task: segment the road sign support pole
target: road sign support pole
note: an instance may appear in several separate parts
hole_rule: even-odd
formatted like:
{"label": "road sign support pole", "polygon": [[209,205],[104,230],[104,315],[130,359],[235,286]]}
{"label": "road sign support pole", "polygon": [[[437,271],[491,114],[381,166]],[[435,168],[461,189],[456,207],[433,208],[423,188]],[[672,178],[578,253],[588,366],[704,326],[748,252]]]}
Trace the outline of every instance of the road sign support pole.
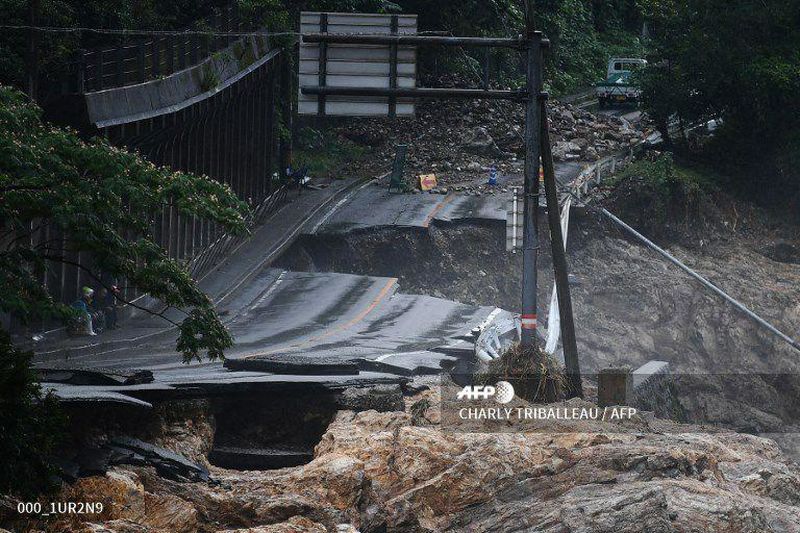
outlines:
{"label": "road sign support pole", "polygon": [[550,233],[556,291],[561,329],[561,334],[567,378],[566,398],[583,397],[583,393],[569,284],[564,238],[562,234],[554,167],[549,136],[549,128],[546,110],[547,94],[543,93],[540,98],[541,138],[541,155],[544,174],[544,185],[547,203],[547,210]]}
{"label": "road sign support pole", "polygon": [[536,345],[537,329],[537,286],[538,234],[539,181],[538,174],[540,155],[540,109],[538,99],[541,86],[541,33],[534,31],[530,22],[527,29],[527,87],[528,98],[526,103],[525,126],[524,206],[523,222],[524,226],[523,241],[522,309],[521,318],[521,343],[523,347],[531,347]]}
{"label": "road sign support pole", "polygon": [[[318,83],[319,87],[325,87],[327,84],[327,50],[328,46],[327,42],[320,42],[319,47],[319,62]],[[326,113],[326,94],[318,94],[318,116],[324,116]],[[328,17],[327,13],[321,13],[319,25],[320,29],[320,34],[325,34],[328,30]]]}

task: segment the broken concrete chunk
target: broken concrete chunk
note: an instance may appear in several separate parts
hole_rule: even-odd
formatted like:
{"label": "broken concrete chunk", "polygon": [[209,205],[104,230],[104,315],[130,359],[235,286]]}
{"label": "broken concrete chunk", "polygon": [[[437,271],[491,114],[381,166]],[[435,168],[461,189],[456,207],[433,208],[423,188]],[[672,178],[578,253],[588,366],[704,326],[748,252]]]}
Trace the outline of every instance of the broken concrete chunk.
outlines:
{"label": "broken concrete chunk", "polygon": [[162,477],[179,481],[208,481],[210,478],[208,470],[202,466],[190,461],[181,455],[160,447],[135,439],[127,437],[118,437],[109,442],[111,446],[134,452],[134,456],[129,457],[133,460],[138,460],[137,456],[141,456],[148,464],[154,466]]}
{"label": "broken concrete chunk", "polygon": [[404,409],[403,395],[400,385],[394,384],[390,385],[377,385],[370,387],[349,387],[336,396],[336,403],[338,408],[344,410],[362,411],[371,410],[375,410],[380,412],[401,411]]}
{"label": "broken concrete chunk", "polygon": [[61,469],[61,477],[66,480],[71,481],[82,477],[105,474],[110,466],[120,465],[153,466],[162,477],[178,481],[210,481],[209,472],[202,466],[190,461],[181,455],[151,444],[136,439],[125,437],[117,437],[100,447],[88,447],[80,449],[72,459],[56,458],[53,462]]}

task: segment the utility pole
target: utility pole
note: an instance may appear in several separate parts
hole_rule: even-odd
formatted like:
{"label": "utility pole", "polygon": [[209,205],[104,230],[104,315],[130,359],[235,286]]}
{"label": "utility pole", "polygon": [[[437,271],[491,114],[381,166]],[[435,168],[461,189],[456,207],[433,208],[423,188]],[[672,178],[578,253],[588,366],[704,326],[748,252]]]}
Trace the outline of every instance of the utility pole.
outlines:
{"label": "utility pole", "polygon": [[547,97],[545,93],[540,100],[541,126],[541,152],[551,243],[556,290],[567,379],[566,398],[583,397],[582,383],[581,378],[570,291],[568,281],[568,274],[564,240],[561,229],[558,197],[549,134],[549,128],[546,109]]}
{"label": "utility pole", "polygon": [[526,0],[527,82],[526,90],[527,94],[525,118],[524,208],[523,221],[523,271],[522,282],[521,343],[523,347],[531,347],[536,345],[537,337],[537,288],[538,226],[539,186],[538,173],[540,157],[540,107],[538,101],[541,85],[541,33],[534,30],[534,21],[533,0]]}

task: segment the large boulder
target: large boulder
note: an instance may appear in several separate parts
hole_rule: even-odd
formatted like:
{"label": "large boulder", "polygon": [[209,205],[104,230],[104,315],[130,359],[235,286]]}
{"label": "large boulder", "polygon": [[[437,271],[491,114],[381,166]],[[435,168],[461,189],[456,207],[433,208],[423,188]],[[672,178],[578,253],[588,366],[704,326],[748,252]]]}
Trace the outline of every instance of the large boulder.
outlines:
{"label": "large boulder", "polygon": [[579,159],[582,150],[580,145],[575,142],[569,141],[559,141],[561,142],[556,142],[552,149],[552,153],[555,160],[559,161],[563,161]]}
{"label": "large boulder", "polygon": [[462,145],[463,150],[467,152],[491,158],[500,157],[504,157],[507,155],[499,149],[493,138],[485,127],[477,127],[466,136]]}

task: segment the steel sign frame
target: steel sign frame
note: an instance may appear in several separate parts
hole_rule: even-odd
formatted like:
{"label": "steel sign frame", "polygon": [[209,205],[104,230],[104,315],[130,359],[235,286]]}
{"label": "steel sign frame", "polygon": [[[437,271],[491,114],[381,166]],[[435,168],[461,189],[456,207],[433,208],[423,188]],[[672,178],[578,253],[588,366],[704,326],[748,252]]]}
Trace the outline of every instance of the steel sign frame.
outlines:
{"label": "steel sign frame", "polygon": [[[416,87],[417,69],[416,46],[410,45],[347,42],[351,38],[366,37],[383,38],[392,36],[403,37],[415,36],[417,32],[417,15],[391,15],[346,13],[302,12],[300,24],[301,37],[299,57],[299,79],[298,114],[303,115],[354,116],[413,116],[415,111],[414,99],[393,94],[377,95],[343,94],[326,91],[349,90],[393,90],[412,89]],[[328,42],[326,37],[343,37],[345,42]],[[314,87],[315,92],[303,91],[304,88]]]}

